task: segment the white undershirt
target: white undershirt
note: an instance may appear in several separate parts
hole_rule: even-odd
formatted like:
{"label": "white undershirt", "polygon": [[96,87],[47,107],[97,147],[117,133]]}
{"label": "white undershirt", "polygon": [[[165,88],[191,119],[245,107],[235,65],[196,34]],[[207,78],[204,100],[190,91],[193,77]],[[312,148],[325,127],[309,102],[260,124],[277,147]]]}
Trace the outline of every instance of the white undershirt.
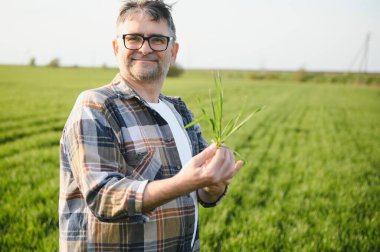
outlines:
{"label": "white undershirt", "polygon": [[[192,157],[192,153],[189,141],[184,129],[180,124],[177,119],[172,110],[168,106],[166,103],[160,100],[158,103],[148,103],[154,110],[160,114],[163,119],[167,122],[173,135],[181,161],[182,167],[185,167],[185,165]],[[193,246],[195,239],[198,220],[198,210],[197,197],[195,191],[190,194],[194,202],[195,208],[195,219],[193,237],[191,245]]]}

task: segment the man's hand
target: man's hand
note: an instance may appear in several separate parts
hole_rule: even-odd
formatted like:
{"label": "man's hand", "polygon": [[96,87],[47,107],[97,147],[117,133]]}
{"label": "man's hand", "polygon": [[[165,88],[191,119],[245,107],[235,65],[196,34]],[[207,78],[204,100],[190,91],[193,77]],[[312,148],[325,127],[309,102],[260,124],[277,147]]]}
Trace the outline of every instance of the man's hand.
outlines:
{"label": "man's hand", "polygon": [[236,172],[240,170],[243,164],[242,160],[235,163],[234,155],[231,150],[224,146],[220,148],[216,148],[215,144],[213,144],[197,155],[190,160],[177,176],[178,176],[184,181],[183,183],[191,188],[191,191],[202,189],[203,193],[199,191],[201,195],[207,196],[206,195],[219,197],[224,191],[226,186],[230,183]]}
{"label": "man's hand", "polygon": [[181,170],[179,173],[171,178],[149,182],[145,189],[143,197],[143,212],[149,211],[180,196],[188,194],[198,189],[198,194],[202,201],[211,203],[216,201],[224,191],[226,186],[229,184],[236,173],[242,167],[243,161],[238,161],[235,165],[235,160],[232,151],[226,147],[216,148],[215,144],[213,144],[197,155],[192,158]]}
{"label": "man's hand", "polygon": [[232,151],[225,146],[223,146],[217,150],[215,156],[213,156],[211,160],[207,161],[205,169],[210,173],[214,174],[214,183],[213,183],[198,190],[198,194],[201,199],[205,202],[212,203],[218,200],[218,199],[226,189],[235,175],[241,168],[244,163],[240,160],[235,163],[234,155],[233,155]]}
{"label": "man's hand", "polygon": [[212,178],[213,183],[210,185],[216,185],[222,183],[228,185],[236,173],[236,172],[240,170],[243,164],[243,162],[239,160],[239,161],[235,163],[235,159],[232,151],[225,146],[223,146],[216,150],[215,155],[211,159],[206,161],[204,168],[207,172]]}

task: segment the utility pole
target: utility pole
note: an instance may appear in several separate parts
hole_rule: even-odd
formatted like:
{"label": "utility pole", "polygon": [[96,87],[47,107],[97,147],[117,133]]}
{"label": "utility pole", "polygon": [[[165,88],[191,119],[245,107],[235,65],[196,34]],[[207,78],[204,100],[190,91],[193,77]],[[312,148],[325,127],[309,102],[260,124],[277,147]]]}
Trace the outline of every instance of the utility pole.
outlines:
{"label": "utility pole", "polygon": [[368,67],[368,57],[369,49],[370,33],[367,33],[367,35],[365,41],[364,51],[362,60],[360,66],[359,72],[363,73],[367,73]]}
{"label": "utility pole", "polygon": [[351,71],[358,60],[359,58],[358,73],[367,73],[368,69],[369,51],[370,33],[368,32],[367,34],[364,42],[360,48],[358,52],[355,56],[351,64],[350,64],[348,72],[352,72]]}

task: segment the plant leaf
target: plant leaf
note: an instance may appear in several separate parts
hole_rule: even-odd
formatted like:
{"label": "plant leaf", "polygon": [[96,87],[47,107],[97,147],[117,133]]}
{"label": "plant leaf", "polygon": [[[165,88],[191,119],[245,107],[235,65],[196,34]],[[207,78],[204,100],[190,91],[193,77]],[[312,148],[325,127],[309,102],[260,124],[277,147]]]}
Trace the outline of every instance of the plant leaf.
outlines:
{"label": "plant leaf", "polygon": [[234,119],[231,119],[224,128],[221,135],[223,136],[228,134],[232,129],[234,126],[233,121],[234,123]]}
{"label": "plant leaf", "polygon": [[211,125],[213,134],[216,141],[217,143],[218,141],[218,136],[215,129],[216,125],[215,127],[215,123],[214,119],[209,117],[208,119]]}
{"label": "plant leaf", "polygon": [[261,108],[258,109],[249,115],[241,122],[236,126],[233,128],[229,134],[225,136],[223,140],[225,141],[228,138],[235,132],[239,129],[246,123],[248,122],[248,121],[253,115],[261,110]]}
{"label": "plant leaf", "polygon": [[221,77],[219,71],[216,78],[215,77],[215,81],[217,100],[217,115],[215,119],[217,121],[218,133],[219,138],[223,137],[222,136],[222,127],[223,109],[223,101],[224,97],[223,93],[223,89],[221,85]]}
{"label": "plant leaf", "polygon": [[212,109],[212,115],[211,119],[213,120],[213,131],[214,137],[215,135],[217,139],[218,138],[217,136],[219,135],[218,130],[218,125],[215,124],[218,122],[216,113],[215,108],[214,102],[211,95],[211,90],[209,90],[209,97]]}
{"label": "plant leaf", "polygon": [[249,162],[241,156],[238,152],[233,150],[234,155],[238,157],[238,158],[244,162],[244,165],[248,164]]}
{"label": "plant leaf", "polygon": [[[246,101],[245,101],[236,118],[230,119],[227,124],[223,128],[223,122],[228,120],[223,120],[224,94],[222,83],[222,79],[219,71],[214,77],[215,90],[215,94],[214,98],[210,88],[209,93],[209,101],[211,105],[211,114],[209,114],[205,108],[201,106],[201,110],[203,115],[184,127],[187,128],[193,126],[201,121],[206,120],[211,128],[213,136],[212,142],[215,142],[218,148],[221,147],[226,140],[250,120],[253,115],[258,112],[264,108],[263,106],[247,116],[245,119],[239,122],[245,110],[246,105]],[[232,152],[240,158],[241,156],[238,152],[234,151]],[[199,96],[198,101],[199,105],[202,105]],[[243,158],[242,160],[247,163]]]}
{"label": "plant leaf", "polygon": [[191,127],[204,120],[205,118],[205,116],[201,116],[203,117],[200,117],[191,122],[184,127],[185,129]]}

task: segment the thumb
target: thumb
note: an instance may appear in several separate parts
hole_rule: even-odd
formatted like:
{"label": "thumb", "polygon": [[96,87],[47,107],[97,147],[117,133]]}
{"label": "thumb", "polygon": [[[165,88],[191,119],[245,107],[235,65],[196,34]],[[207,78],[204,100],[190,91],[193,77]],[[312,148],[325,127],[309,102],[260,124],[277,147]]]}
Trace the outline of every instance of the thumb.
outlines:
{"label": "thumb", "polygon": [[194,165],[198,167],[203,165],[205,162],[205,161],[209,159],[213,156],[214,156],[217,149],[215,144],[213,144],[209,146],[204,150],[195,156],[193,157]]}

